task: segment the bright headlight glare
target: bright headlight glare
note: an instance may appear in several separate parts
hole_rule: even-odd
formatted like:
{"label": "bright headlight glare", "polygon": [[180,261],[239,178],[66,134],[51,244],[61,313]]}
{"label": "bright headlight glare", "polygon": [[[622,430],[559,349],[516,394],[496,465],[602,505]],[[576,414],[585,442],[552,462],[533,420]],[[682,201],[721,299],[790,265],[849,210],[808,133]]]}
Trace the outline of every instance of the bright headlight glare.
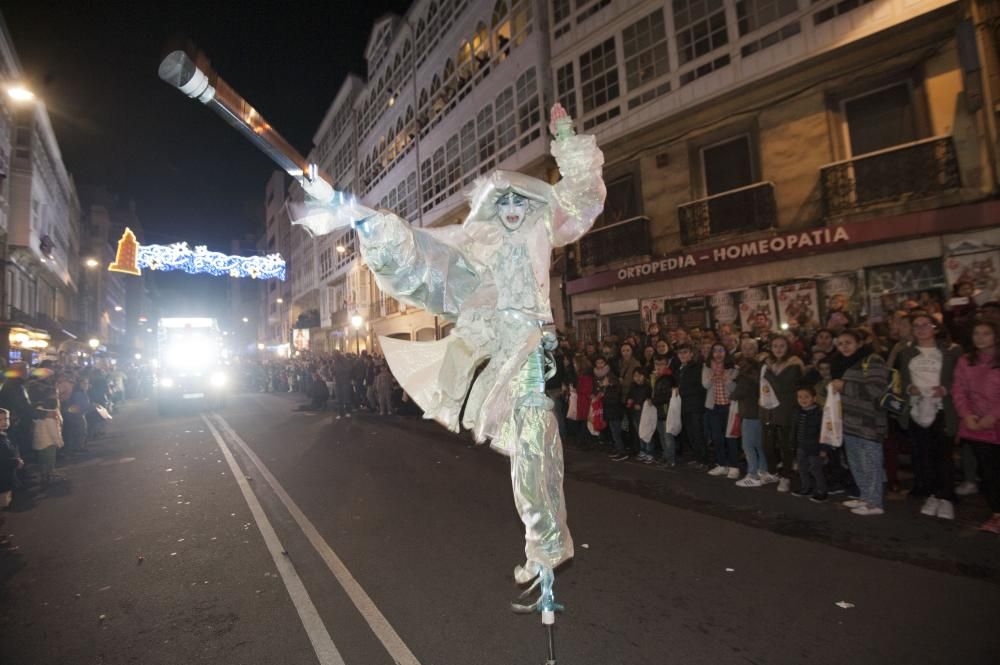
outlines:
{"label": "bright headlight glare", "polygon": [[161,379],[159,385],[164,388],[171,388],[174,386],[174,382],[172,378],[166,377]]}
{"label": "bright headlight glare", "polygon": [[216,372],[211,375],[210,380],[212,386],[217,387],[221,387],[225,385],[226,381],[226,377],[224,373],[220,372]]}

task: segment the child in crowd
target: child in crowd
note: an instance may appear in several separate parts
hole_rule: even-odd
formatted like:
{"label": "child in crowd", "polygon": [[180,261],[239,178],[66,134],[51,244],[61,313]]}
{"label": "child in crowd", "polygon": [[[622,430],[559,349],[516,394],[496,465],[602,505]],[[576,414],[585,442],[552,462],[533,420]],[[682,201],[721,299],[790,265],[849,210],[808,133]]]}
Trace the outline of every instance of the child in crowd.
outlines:
{"label": "child in crowd", "polygon": [[[666,419],[670,400],[676,388],[676,384],[670,368],[670,359],[663,355],[657,355],[654,361],[654,375],[652,381],[651,401],[657,412],[657,428],[663,453],[662,463],[670,468],[676,464],[676,441],[675,436],[666,430]],[[645,448],[646,457],[642,461],[649,463],[655,461],[651,440]]]}
{"label": "child in crowd", "polygon": [[6,434],[10,424],[10,412],[6,409],[0,409],[0,510],[4,509],[10,505],[12,497],[12,491],[17,484],[16,471],[23,467],[23,461],[20,457],[17,450]]}
{"label": "child in crowd", "polygon": [[[629,415],[630,429],[632,433],[632,439],[634,446],[638,448],[641,453],[651,449],[652,445],[651,441],[642,441],[639,435],[639,427],[643,406],[647,400],[651,399],[652,391],[646,376],[646,372],[641,366],[634,370],[630,387],[626,399],[626,409]],[[612,460],[619,461],[626,460],[628,456],[616,455]]]}
{"label": "child in crowd", "polygon": [[823,469],[826,453],[822,449],[819,441],[822,421],[822,411],[816,403],[816,390],[810,385],[805,385],[798,388],[797,393],[798,408],[792,426],[792,439],[797,448],[797,463],[800,485],[799,489],[791,493],[796,496],[810,496],[813,502],[825,502],[828,498],[826,482]]}
{"label": "child in crowd", "polygon": [[63,447],[63,440],[61,431],[63,422],[57,396],[44,398],[36,409],[41,419],[35,421],[33,435],[33,448],[37,453],[41,476],[41,485],[44,489],[49,485],[53,477],[58,449]]}

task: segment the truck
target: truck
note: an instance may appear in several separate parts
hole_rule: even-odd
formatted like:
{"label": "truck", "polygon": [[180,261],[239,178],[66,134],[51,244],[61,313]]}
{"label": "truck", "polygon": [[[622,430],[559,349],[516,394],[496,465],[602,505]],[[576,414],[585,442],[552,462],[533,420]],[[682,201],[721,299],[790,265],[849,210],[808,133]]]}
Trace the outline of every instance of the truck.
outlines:
{"label": "truck", "polygon": [[157,330],[157,360],[156,393],[159,415],[166,415],[179,406],[186,404],[199,404],[212,408],[219,408],[224,404],[226,392],[230,382],[225,361],[223,337],[216,319],[201,317],[166,317],[158,319]]}

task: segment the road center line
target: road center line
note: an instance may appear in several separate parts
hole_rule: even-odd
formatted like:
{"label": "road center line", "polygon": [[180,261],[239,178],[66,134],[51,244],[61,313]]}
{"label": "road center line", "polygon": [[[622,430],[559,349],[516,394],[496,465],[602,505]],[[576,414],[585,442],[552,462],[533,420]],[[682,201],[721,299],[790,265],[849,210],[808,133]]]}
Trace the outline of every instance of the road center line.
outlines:
{"label": "road center line", "polygon": [[344,590],[397,665],[421,665],[417,659],[334,551],[287,493],[278,481],[244,440],[238,435],[220,414],[212,414],[217,424],[246,455],[265,479]]}
{"label": "road center line", "polygon": [[243,473],[221,435],[211,421],[203,415],[203,418],[221,450],[250,510],[294,605],[316,655],[320,665],[345,665],[345,662],[332,640],[322,620],[305,587],[288,557],[283,553],[284,549],[263,509],[248,483]]}

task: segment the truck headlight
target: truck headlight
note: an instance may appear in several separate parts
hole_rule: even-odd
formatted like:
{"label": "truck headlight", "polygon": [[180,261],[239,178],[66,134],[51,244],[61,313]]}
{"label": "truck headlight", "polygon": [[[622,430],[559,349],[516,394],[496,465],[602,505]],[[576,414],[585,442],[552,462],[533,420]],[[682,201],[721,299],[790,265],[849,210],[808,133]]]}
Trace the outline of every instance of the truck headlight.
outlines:
{"label": "truck headlight", "polygon": [[227,380],[226,375],[222,372],[214,372],[210,378],[210,382],[213,387],[222,387],[226,384]]}
{"label": "truck headlight", "polygon": [[165,377],[160,380],[159,385],[160,387],[168,389],[174,387],[174,382],[172,378],[168,377]]}

